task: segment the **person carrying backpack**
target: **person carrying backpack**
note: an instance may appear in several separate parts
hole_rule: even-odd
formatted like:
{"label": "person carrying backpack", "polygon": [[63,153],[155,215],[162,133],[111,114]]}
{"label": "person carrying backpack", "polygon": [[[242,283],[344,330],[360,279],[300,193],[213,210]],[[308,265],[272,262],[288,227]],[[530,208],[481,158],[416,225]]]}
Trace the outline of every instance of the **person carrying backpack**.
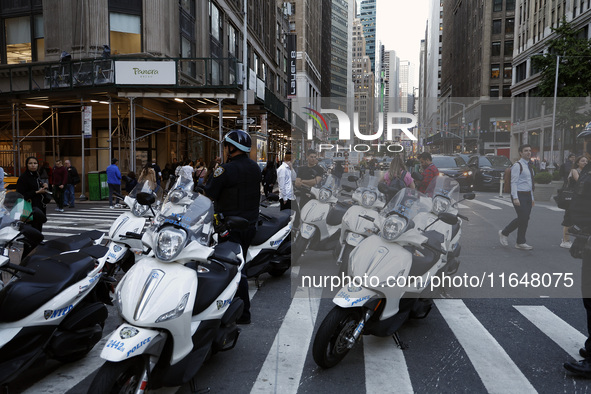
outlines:
{"label": "person carrying backpack", "polygon": [[415,190],[415,185],[410,173],[407,169],[401,157],[397,155],[395,155],[390,163],[388,171],[384,175],[381,181],[390,187],[400,189],[408,187]]}

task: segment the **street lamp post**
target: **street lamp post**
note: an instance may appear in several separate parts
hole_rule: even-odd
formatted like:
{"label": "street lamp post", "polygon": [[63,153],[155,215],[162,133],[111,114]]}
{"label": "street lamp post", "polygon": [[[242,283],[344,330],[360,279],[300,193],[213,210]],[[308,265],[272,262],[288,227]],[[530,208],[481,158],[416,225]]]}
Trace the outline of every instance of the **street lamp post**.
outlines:
{"label": "street lamp post", "polygon": [[551,140],[550,164],[548,167],[549,172],[552,173],[555,168],[553,162],[554,164],[554,156],[553,158],[554,150],[554,143],[555,127],[556,111],[557,97],[558,81],[559,69],[560,55],[557,55],[556,64],[555,80],[554,89],[553,113],[552,117]]}
{"label": "street lamp post", "polygon": [[452,104],[461,105],[462,107],[462,122],[461,126],[462,130],[461,137],[461,153],[465,153],[465,108],[466,108],[465,104],[457,102],[448,101],[448,103]]}

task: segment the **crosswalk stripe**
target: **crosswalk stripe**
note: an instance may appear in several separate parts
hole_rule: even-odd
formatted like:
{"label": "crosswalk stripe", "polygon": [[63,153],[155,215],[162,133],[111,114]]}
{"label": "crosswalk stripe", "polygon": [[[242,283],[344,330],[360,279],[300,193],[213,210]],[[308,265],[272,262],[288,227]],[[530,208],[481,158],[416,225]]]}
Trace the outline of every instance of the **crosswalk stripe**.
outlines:
{"label": "crosswalk stripe", "polygon": [[496,198],[497,199],[489,199],[490,201],[498,203],[512,207],[513,207],[513,204],[511,202],[504,200]]}
{"label": "crosswalk stripe", "polygon": [[478,200],[471,200],[472,203],[486,207],[491,209],[498,210],[499,210],[503,208],[494,205],[488,204]]}
{"label": "crosswalk stripe", "polygon": [[363,341],[365,368],[366,393],[373,393],[384,392],[390,388],[391,392],[400,393],[414,393],[403,351],[396,346],[392,337],[386,337],[364,336]]}
{"label": "crosswalk stripe", "polygon": [[103,337],[83,359],[71,364],[66,364],[59,368],[51,374],[40,380],[23,392],[23,394],[56,393],[59,392],[65,392],[72,388],[100,367],[105,361],[99,356],[106,342],[113,332],[103,336]]}
{"label": "crosswalk stripe", "polygon": [[581,358],[578,351],[580,347],[584,344],[586,337],[581,333],[549,310],[544,306],[530,306],[518,305],[513,307],[529,320],[546,335],[556,343],[572,357],[577,360]]}
{"label": "crosswalk stripe", "polygon": [[98,223],[102,223],[109,224],[114,222],[114,219],[102,218],[81,218],[77,217],[71,218],[67,218],[51,217],[52,216],[48,217],[48,221],[52,223],[65,224],[73,223],[78,222],[86,222],[90,221]]}
{"label": "crosswalk stripe", "polygon": [[502,347],[469,310],[462,300],[456,299],[448,299],[444,300],[435,300],[436,306],[468,356],[486,388],[489,393],[536,393],[535,389]]}
{"label": "crosswalk stripe", "polygon": [[293,394],[297,393],[304,365],[308,352],[308,345],[311,341],[321,298],[321,289],[298,287],[289,309],[286,314],[269,352],[250,393],[272,393]]}
{"label": "crosswalk stripe", "polygon": [[[48,229],[53,229],[55,230],[62,231],[61,234],[64,235],[69,231],[65,230],[70,230],[75,232],[76,234],[82,231],[86,231],[101,230],[98,226],[96,227],[78,227],[58,226],[54,226],[50,224],[47,223],[43,225],[43,230]],[[103,230],[107,231],[110,227],[111,226],[107,226],[109,227],[103,228]],[[44,230],[42,234],[46,234]]]}
{"label": "crosswalk stripe", "polygon": [[469,207],[463,204],[459,203],[456,205],[458,208],[465,209],[469,208]]}

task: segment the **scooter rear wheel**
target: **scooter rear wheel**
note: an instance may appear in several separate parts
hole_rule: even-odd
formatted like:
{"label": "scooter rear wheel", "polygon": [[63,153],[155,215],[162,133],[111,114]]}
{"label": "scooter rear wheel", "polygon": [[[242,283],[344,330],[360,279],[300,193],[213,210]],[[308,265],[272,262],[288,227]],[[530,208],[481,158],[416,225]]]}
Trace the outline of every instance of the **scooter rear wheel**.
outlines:
{"label": "scooter rear wheel", "polygon": [[336,305],[324,319],[316,334],[313,346],[313,357],[315,362],[322,368],[331,368],[340,362],[348,353],[351,347],[349,340],[352,336],[361,318],[361,308],[342,308]]}
{"label": "scooter rear wheel", "polygon": [[88,394],[94,394],[135,393],[141,383],[141,378],[145,368],[145,363],[141,357],[133,357],[133,358],[117,363],[106,361],[100,368],[92,382],[89,388]]}

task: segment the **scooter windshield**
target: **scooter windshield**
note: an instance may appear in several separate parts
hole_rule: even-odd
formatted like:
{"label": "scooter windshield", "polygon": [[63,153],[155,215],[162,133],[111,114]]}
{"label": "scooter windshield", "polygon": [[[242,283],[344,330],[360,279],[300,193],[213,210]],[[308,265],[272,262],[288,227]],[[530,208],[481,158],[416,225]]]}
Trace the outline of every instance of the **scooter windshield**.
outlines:
{"label": "scooter windshield", "polygon": [[323,178],[319,187],[318,199],[323,202],[329,200],[332,195],[336,197],[337,185],[337,178],[333,175],[329,174]]}
{"label": "scooter windshield", "polygon": [[403,188],[393,197],[380,213],[383,218],[386,218],[396,214],[406,219],[410,222],[418,213],[430,211],[432,205],[429,198],[415,189]]}
{"label": "scooter windshield", "polygon": [[156,201],[161,201],[163,194],[163,190],[161,186],[154,184],[148,180],[143,180],[137,184],[129,194],[130,198],[137,199],[137,194],[142,193],[154,194],[156,198]]}
{"label": "scooter windshield", "polygon": [[30,209],[30,202],[26,210],[24,196],[16,192],[7,192],[5,191],[0,194],[0,229],[10,225],[14,222],[21,220],[27,220],[29,215],[31,214]]}
{"label": "scooter windshield", "polygon": [[169,193],[165,202],[155,221],[153,231],[159,231],[164,227],[168,225],[184,229],[187,233],[188,239],[192,240],[196,240],[203,245],[209,245],[213,231],[213,218],[214,210],[210,199],[198,193],[181,188],[172,190]]}
{"label": "scooter windshield", "polygon": [[385,196],[378,189],[379,178],[375,176],[365,176],[358,181],[358,187],[354,192],[352,196],[352,200],[360,204],[365,207],[370,208],[374,207],[379,208],[383,207],[385,204]]}
{"label": "scooter windshield", "polygon": [[425,194],[430,197],[435,198],[436,196],[440,196],[448,198],[452,203],[459,201],[460,193],[460,185],[456,180],[445,175],[439,175],[431,180],[426,190]]}

